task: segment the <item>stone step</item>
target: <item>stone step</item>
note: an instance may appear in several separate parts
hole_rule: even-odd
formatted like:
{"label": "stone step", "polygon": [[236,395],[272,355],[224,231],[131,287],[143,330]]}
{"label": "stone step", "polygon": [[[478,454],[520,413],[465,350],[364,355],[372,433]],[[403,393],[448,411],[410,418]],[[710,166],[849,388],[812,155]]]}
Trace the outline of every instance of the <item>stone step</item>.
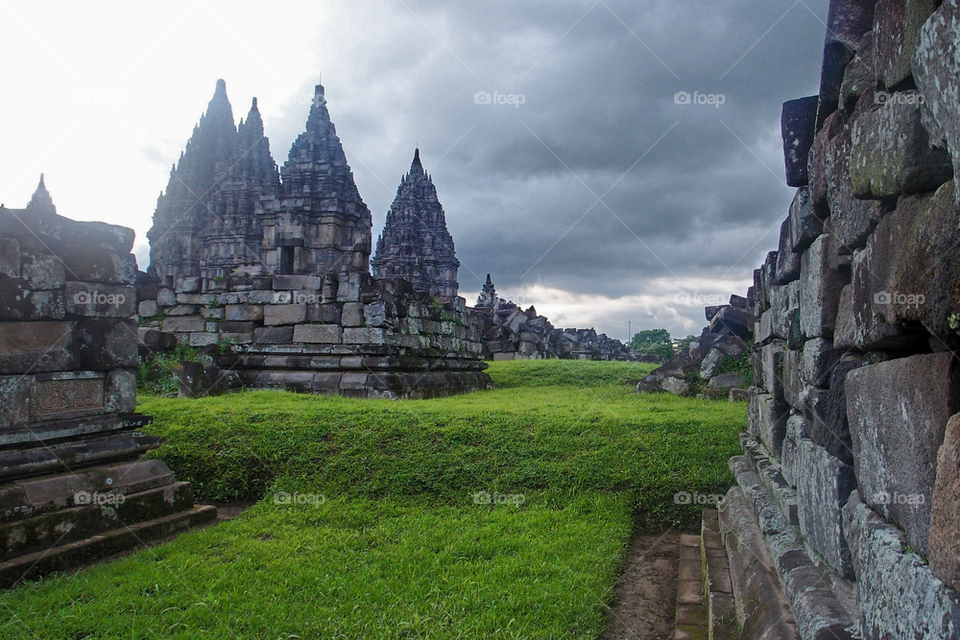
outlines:
{"label": "stone step", "polygon": [[701,553],[701,538],[698,536],[681,534],[679,568],[677,587],[677,604],[675,640],[709,640],[708,610],[704,602],[704,586]]}
{"label": "stone step", "polygon": [[0,452],[0,481],[70,471],[100,463],[119,461],[137,457],[159,446],[161,439],[156,436],[148,435],[134,431],[65,442],[42,448],[30,448],[9,450]]}
{"label": "stone step", "polygon": [[700,548],[704,603],[706,607],[710,640],[732,640],[739,636],[737,615],[727,555],[720,532],[719,517],[718,511],[713,509],[704,509],[702,517],[702,526],[700,540]]}
{"label": "stone step", "polygon": [[105,493],[111,491],[129,495],[168,485],[174,482],[174,473],[163,461],[152,459],[138,459],[131,461],[104,465],[60,474],[3,483],[0,487],[0,524],[32,518],[74,505],[73,500],[79,492],[86,492],[92,494],[96,492]]}
{"label": "stone step", "polygon": [[165,486],[127,495],[115,492],[83,492],[74,504],[80,505],[30,518],[0,525],[0,560],[10,560],[16,557],[45,550],[53,546],[63,546],[121,527],[129,527],[142,522],[189,510],[193,505],[194,496],[191,485],[185,482],[176,482]]}
{"label": "stone step", "polygon": [[193,528],[215,524],[218,510],[211,506],[196,506],[187,511],[118,529],[63,546],[22,556],[0,564],[0,589],[10,588],[22,580],[32,580],[57,571],[67,571],[88,563],[143,546],[147,543],[160,541]]}

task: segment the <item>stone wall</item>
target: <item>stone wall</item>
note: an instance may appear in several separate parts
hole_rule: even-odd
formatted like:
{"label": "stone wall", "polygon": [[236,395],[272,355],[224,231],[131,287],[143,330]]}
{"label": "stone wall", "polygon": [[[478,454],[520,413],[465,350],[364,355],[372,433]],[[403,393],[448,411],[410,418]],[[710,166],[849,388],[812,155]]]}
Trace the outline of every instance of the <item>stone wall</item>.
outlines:
{"label": "stone wall", "polygon": [[480,335],[475,317],[465,306],[462,297],[444,304],[414,291],[408,281],[397,279],[374,279],[366,273],[354,272],[339,274],[259,277],[235,276],[220,279],[180,278],[173,288],[162,286],[154,279],[142,276],[137,288],[141,339],[149,344],[152,331],[175,335],[178,342],[197,347],[219,345],[216,361],[221,373],[212,372],[213,377],[236,373],[244,387],[275,388],[358,397],[415,398],[452,394],[489,388],[493,385],[481,356]]}
{"label": "stone wall", "polygon": [[477,315],[483,348],[483,357],[488,360],[539,359],[628,360],[641,359],[632,353],[627,345],[604,334],[597,334],[595,329],[555,328],[547,317],[539,315],[532,305],[526,311],[512,301],[499,298],[491,278],[487,273],[487,278],[473,311]]}
{"label": "stone wall", "polygon": [[960,364],[955,351],[960,345],[960,212],[957,205],[960,177],[952,170],[960,156],[960,11],[957,1],[909,0],[832,0],[819,95],[784,104],[783,125],[788,183],[799,189],[781,229],[780,246],[755,273],[755,384],[750,393],[749,429],[742,439],[744,454],[730,461],[738,482],[722,516],[738,540],[746,527],[759,527],[796,622],[797,633],[804,638],[957,638],[960,633],[960,463]]}
{"label": "stone wall", "polygon": [[213,507],[194,507],[190,484],[175,481],[172,471],[160,460],[143,460],[140,456],[159,445],[159,438],[139,432],[151,419],[135,412],[137,353],[134,282],[138,268],[131,250],[135,236],[131,229],[94,222],[76,222],[58,215],[42,182],[27,209],[0,208],[0,588],[109,555],[216,519]]}

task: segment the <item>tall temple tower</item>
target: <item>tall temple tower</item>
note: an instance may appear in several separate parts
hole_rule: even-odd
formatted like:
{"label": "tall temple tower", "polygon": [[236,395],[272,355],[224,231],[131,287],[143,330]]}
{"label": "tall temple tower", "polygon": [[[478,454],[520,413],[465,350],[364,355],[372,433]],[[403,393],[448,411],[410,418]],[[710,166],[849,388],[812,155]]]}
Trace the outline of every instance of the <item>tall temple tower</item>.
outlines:
{"label": "tall temple tower", "polygon": [[457,276],[460,263],[455,254],[454,242],[446,226],[444,211],[431,177],[424,171],[417,148],[409,172],[402,178],[396,197],[387,214],[384,231],[378,240],[376,255],[372,262],[374,278],[402,278],[411,282],[415,290],[445,300],[451,300],[457,297],[459,287]]}
{"label": "tall temple tower", "polygon": [[205,282],[230,275],[240,268],[254,274],[317,274],[368,271],[371,248],[372,216],[361,198],[327,109],[322,85],[317,85],[304,133],[294,143],[281,173],[272,157],[255,97],[246,119],[235,126],[224,80],[218,80],[215,93],[177,164],[172,168],[167,189],[159,198],[151,230],[147,234],[151,244],[150,273],[170,285],[182,277],[202,277]]}
{"label": "tall temple tower", "polygon": [[227,96],[225,82],[218,79],[215,93],[175,166],[171,170],[167,190],[159,196],[151,230],[147,234],[151,247],[150,272],[169,285],[178,278],[202,276],[209,278],[226,275],[237,267],[258,264],[261,233],[256,213],[262,196],[276,192],[280,185],[277,167],[270,153],[255,99],[246,121],[241,120],[239,131],[234,123],[232,108]]}
{"label": "tall temple tower", "polygon": [[371,249],[372,215],[360,196],[340,141],[327,109],[323,86],[318,83],[304,133],[297,138],[282,169],[282,188],[277,198],[264,202],[264,233],[261,251],[266,267],[277,274],[316,274],[367,271]]}

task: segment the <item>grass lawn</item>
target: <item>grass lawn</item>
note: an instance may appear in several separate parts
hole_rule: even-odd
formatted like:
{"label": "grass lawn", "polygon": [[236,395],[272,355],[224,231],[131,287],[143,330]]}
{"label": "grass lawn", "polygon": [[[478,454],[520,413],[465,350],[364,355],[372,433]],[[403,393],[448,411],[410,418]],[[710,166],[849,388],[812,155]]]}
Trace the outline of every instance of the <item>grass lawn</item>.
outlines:
{"label": "grass lawn", "polygon": [[722,493],[732,482],[725,461],[737,452],[737,437],[746,417],[745,405],[634,394],[621,381],[642,377],[651,365],[558,361],[495,363],[491,368],[498,390],[442,399],[414,401],[353,400],[278,392],[256,392],[199,400],[142,397],[140,410],[156,417],[152,431],[168,439],[155,454],[168,462],[180,479],[193,482],[200,500],[259,500],[257,505],[232,522],[191,534],[116,562],[22,586],[0,595],[6,622],[0,624],[1,638],[595,638],[601,633],[623,553],[632,532],[693,523],[700,507],[674,504],[674,492]]}

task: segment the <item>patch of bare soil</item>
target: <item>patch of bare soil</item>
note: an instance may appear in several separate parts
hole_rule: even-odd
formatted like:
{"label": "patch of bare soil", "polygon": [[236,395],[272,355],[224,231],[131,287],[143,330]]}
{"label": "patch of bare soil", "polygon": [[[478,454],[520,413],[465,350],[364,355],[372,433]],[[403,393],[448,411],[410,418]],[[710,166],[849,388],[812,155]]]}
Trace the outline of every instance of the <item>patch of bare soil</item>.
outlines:
{"label": "patch of bare soil", "polygon": [[218,522],[228,521],[234,519],[244,511],[257,503],[244,501],[245,502],[213,502],[209,503],[217,508],[217,514]]}
{"label": "patch of bare soil", "polygon": [[624,563],[624,572],[615,589],[616,598],[609,615],[607,628],[602,636],[603,640],[672,640],[675,634],[677,585],[680,533],[672,529],[662,534],[642,535],[634,539]]}

